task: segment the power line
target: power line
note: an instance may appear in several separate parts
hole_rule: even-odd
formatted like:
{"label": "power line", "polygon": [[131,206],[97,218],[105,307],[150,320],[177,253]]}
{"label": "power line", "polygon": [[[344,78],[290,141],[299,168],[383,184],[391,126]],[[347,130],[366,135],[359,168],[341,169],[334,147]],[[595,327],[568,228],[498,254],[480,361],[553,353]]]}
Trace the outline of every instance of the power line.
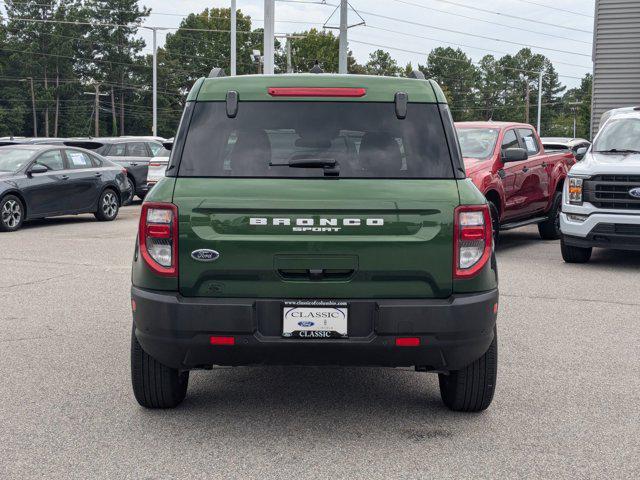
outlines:
{"label": "power line", "polygon": [[[381,27],[368,24],[363,27],[378,30],[390,33],[397,34],[439,42],[444,44],[453,45],[459,47],[469,48],[504,55],[510,55],[513,53],[506,51],[494,50],[466,44],[454,43],[455,42],[444,41],[438,38],[425,36]],[[560,61],[549,58],[549,60],[556,64],[581,68],[590,70],[594,67],[570,63]]]}
{"label": "power line", "polygon": [[494,38],[482,35],[465,32],[446,28],[398,18],[392,17],[371,12],[359,11],[363,14],[407,24],[453,33],[464,35],[476,38],[481,38],[487,40],[515,45],[522,47],[532,48],[570,54],[585,57],[591,58],[591,54],[585,54],[577,52],[541,46],[531,44],[529,45],[498,38]]}
{"label": "power line", "polygon": [[433,0],[435,1],[476,11],[479,11],[503,17],[506,17],[538,24],[550,26],[555,28],[559,28],[572,31],[578,31],[584,33],[592,34],[592,31],[584,30],[566,26],[560,25],[556,23],[544,22],[538,19],[533,19],[514,15],[498,11],[481,8],[476,5],[469,5],[450,0]]}
{"label": "power line", "polygon": [[594,17],[590,15],[575,11],[548,5],[543,4],[529,0],[514,0],[516,1],[541,7],[557,11],[560,11],[568,13],[593,19]]}
{"label": "power line", "polygon": [[593,42],[574,39],[569,37],[562,36],[536,30],[527,29],[520,26],[514,26],[466,15],[445,10],[435,8],[419,4],[405,0],[391,0],[395,2],[420,8],[445,14],[467,19],[475,21],[498,26],[502,27],[549,37],[554,38],[571,41],[584,44],[591,45]]}
{"label": "power line", "polygon": [[[401,51],[407,53],[422,55],[428,56],[430,53],[419,51],[407,49],[385,45],[376,44],[368,42],[358,40],[351,38],[350,42],[361,44],[373,47]],[[504,66],[500,66],[500,68],[516,71],[528,73],[532,73],[539,74],[539,71],[527,70]],[[465,60],[457,59],[448,57],[436,56],[437,58],[441,58],[453,61],[465,62]],[[556,74],[560,77],[576,79],[582,79],[582,77],[578,77]],[[479,64],[479,62],[474,62],[469,59],[469,63],[474,64]]]}

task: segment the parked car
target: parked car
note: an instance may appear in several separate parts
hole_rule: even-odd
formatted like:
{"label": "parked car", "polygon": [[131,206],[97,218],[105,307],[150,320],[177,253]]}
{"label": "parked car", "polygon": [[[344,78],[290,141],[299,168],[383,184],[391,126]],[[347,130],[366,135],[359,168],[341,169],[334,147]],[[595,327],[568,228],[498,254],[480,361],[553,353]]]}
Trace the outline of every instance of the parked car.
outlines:
{"label": "parked car", "polygon": [[156,156],[151,159],[149,163],[149,167],[147,177],[147,182],[150,189],[161,179],[164,178],[167,166],[168,166],[173,140],[169,140],[164,142],[163,143],[163,148],[158,152]]}
{"label": "parked car", "polygon": [[189,371],[219,365],[275,364],[413,366],[419,371],[438,372],[442,401],[454,411],[479,411],[491,404],[496,381],[498,289],[489,210],[486,200],[465,176],[453,125],[444,94],[435,82],[421,79],[351,75],[277,75],[199,79],[190,94],[166,175],[150,192],[142,207],[139,236],[132,268],[133,325],[131,354],[133,391],[138,402],[147,408],[175,408],[186,396]]}
{"label": "parked car", "polygon": [[0,147],[0,231],[14,231],[19,229],[25,220],[71,214],[93,213],[99,221],[110,221],[116,218],[122,201],[131,194],[124,169],[94,153],[83,149],[48,145],[19,145]]}
{"label": "parked car", "polygon": [[580,138],[558,137],[542,137],[541,141],[544,148],[547,153],[563,152],[568,150],[572,152],[577,161],[579,161],[583,159],[591,144],[588,140]]}
{"label": "parked car", "polygon": [[565,187],[560,225],[562,236],[561,246],[563,259],[569,263],[584,263],[589,261],[594,247],[627,250],[640,250],[640,109],[628,109],[612,113],[600,129],[591,148],[583,160],[571,169],[568,182]]}
{"label": "parked car", "polygon": [[490,203],[495,239],[497,243],[499,232],[537,223],[540,236],[544,239],[560,239],[559,216],[561,206],[562,188],[569,169],[576,162],[573,154],[567,151],[555,153],[547,153],[542,145],[537,133],[531,125],[521,123],[501,122],[458,122],[456,126],[467,174]]}
{"label": "parked car", "polygon": [[147,177],[150,159],[157,155],[164,148],[161,142],[148,137],[104,137],[100,138],[94,138],[87,140],[78,140],[75,145],[93,149],[98,153],[113,162],[126,168],[128,177],[133,187],[133,190],[139,198],[143,199],[150,188],[147,181]]}

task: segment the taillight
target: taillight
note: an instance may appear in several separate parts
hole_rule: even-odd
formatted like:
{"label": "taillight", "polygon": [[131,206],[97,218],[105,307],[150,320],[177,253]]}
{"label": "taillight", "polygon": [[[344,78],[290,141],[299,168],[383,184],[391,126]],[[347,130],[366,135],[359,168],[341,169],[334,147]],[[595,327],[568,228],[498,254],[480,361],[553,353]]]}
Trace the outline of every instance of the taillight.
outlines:
{"label": "taillight", "polygon": [[454,278],[463,279],[473,277],[484,267],[491,256],[493,240],[492,224],[488,205],[479,205],[477,206],[461,206],[455,209],[454,230]]}
{"label": "taillight", "polygon": [[142,257],[150,269],[156,274],[170,277],[177,276],[178,268],[178,211],[175,205],[168,203],[156,203],[150,202],[142,205],[139,227],[139,246]]}

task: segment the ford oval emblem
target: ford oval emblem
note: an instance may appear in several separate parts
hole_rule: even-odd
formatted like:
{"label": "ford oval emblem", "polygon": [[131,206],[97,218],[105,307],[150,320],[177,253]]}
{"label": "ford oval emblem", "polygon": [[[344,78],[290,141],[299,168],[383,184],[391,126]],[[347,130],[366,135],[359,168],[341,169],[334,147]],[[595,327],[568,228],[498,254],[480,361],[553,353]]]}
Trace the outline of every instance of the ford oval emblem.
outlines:
{"label": "ford oval emblem", "polygon": [[635,198],[640,198],[640,187],[637,187],[632,189],[628,192],[629,194],[629,195]]}
{"label": "ford oval emblem", "polygon": [[297,324],[301,327],[311,327],[315,325],[315,323],[311,321],[301,321]]}
{"label": "ford oval emblem", "polygon": [[211,262],[217,260],[220,256],[219,252],[209,249],[199,249],[192,252],[191,256],[194,260],[202,262]]}

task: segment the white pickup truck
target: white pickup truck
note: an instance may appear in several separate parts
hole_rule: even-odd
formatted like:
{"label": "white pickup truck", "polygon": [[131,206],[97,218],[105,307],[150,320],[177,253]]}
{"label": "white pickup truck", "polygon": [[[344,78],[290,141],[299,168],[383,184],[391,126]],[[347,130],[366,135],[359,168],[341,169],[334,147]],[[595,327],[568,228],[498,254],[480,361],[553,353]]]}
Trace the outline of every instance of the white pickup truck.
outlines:
{"label": "white pickup truck", "polygon": [[569,177],[564,186],[562,212],[560,216],[562,258],[569,263],[584,263],[589,261],[594,247],[627,250],[640,250],[640,106],[607,112],[605,121],[585,157],[570,170]]}

